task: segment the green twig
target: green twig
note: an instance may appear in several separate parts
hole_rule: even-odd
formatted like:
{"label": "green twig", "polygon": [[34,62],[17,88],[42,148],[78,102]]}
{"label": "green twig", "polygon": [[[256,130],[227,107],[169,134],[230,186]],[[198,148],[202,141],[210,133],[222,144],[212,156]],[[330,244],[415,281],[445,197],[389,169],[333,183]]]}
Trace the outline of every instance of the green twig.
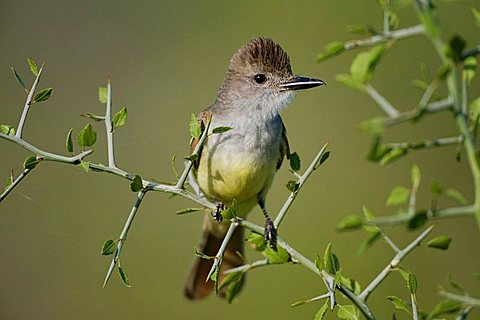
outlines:
{"label": "green twig", "polygon": [[413,249],[418,246],[423,239],[433,230],[434,226],[432,225],[423,232],[405,248],[397,252],[393,258],[387,265],[367,286],[360,294],[358,298],[363,301],[367,300],[369,296],[382,281],[388,276]]}
{"label": "green twig", "polygon": [[121,251],[125,242],[127,238],[128,232],[132,224],[139,207],[147,191],[146,189],[143,189],[138,192],[137,197],[122,231],[115,250],[113,254],[113,257],[105,278],[104,282],[102,287],[105,287],[110,277],[113,272],[118,261],[120,257]]}
{"label": "green twig", "polygon": [[306,181],[313,172],[317,168],[320,161],[324,155],[328,144],[325,144],[317,154],[303,175],[299,176],[296,185],[296,189],[290,195],[275,218],[274,223],[275,228],[278,228],[280,224],[284,218],[287,212],[294,201],[298,193]]}
{"label": "green twig", "polygon": [[16,131],[15,137],[19,139],[22,139],[24,125],[25,125],[27,115],[30,107],[31,107],[36,88],[40,80],[41,75],[43,70],[43,64],[42,66],[38,72],[38,73],[30,90],[28,93],[27,97],[21,117],[17,128]]}
{"label": "green twig", "polygon": [[32,169],[24,169],[24,171],[8,186],[0,196],[0,203],[5,197],[22,181]]}
{"label": "green twig", "polygon": [[237,226],[236,222],[232,221],[229,227],[220,247],[215,257],[211,268],[209,272],[205,281],[208,281],[212,275],[219,266],[221,263],[226,249],[230,240],[233,235],[234,231]]}

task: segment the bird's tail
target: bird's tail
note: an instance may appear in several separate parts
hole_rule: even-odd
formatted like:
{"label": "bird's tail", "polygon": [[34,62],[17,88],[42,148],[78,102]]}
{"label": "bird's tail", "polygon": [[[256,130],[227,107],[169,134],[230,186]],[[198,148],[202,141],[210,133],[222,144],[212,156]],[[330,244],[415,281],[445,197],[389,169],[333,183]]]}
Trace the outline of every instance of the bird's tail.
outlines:
{"label": "bird's tail", "polygon": [[[209,295],[214,290],[214,284],[212,280],[207,278],[209,272],[214,260],[204,259],[195,256],[195,260],[187,280],[184,293],[186,297],[192,300],[201,299]],[[239,266],[243,264],[243,249],[244,243],[243,228],[236,228],[225,252],[220,269],[219,278],[219,283],[221,283],[225,275],[225,271]],[[219,237],[208,228],[204,227],[200,243],[197,250],[205,255],[212,256],[216,255],[223,241],[223,237]],[[206,226],[213,222],[211,218],[207,216]],[[225,297],[224,289],[219,292],[220,297]]]}

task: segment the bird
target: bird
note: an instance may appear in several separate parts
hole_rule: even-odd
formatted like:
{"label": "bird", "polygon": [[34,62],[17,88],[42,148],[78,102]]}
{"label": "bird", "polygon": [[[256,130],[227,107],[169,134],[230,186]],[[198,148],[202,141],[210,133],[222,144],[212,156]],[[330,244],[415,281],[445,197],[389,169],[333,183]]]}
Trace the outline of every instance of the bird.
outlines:
{"label": "bird", "polygon": [[[201,252],[209,256],[215,256],[229,227],[230,221],[223,221],[221,211],[231,206],[234,201],[238,204],[237,216],[244,217],[257,205],[261,207],[265,220],[264,238],[272,249],[276,250],[276,231],[265,205],[266,196],[276,173],[285,157],[289,158],[290,152],[286,130],[280,114],[289,104],[297,91],[325,85],[325,81],[318,79],[293,75],[288,54],[270,38],[256,37],[237,50],[231,59],[223,81],[213,104],[198,114],[197,121],[202,128],[210,127],[206,141],[202,146],[190,175],[190,183],[198,193],[217,205],[217,210],[212,211],[213,219],[207,215],[204,218],[201,240],[197,248]],[[192,300],[200,299],[209,295],[215,285],[208,277],[213,261],[196,257],[184,290],[185,296]],[[236,228],[225,251],[220,270],[220,281],[224,271],[243,264],[243,249],[244,241],[242,228]],[[210,133],[215,127],[226,127],[230,130],[215,134]],[[190,144],[191,152],[195,149],[200,139],[192,138]],[[224,296],[224,292],[219,293]]]}

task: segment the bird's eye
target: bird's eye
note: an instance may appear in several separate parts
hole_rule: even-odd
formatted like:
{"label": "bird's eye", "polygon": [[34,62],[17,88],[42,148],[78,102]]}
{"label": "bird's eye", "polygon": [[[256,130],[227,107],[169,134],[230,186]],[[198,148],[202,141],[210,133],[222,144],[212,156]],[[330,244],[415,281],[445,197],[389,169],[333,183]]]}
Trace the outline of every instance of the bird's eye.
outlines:
{"label": "bird's eye", "polygon": [[263,84],[267,79],[266,75],[264,74],[256,74],[253,78],[255,82],[259,84]]}

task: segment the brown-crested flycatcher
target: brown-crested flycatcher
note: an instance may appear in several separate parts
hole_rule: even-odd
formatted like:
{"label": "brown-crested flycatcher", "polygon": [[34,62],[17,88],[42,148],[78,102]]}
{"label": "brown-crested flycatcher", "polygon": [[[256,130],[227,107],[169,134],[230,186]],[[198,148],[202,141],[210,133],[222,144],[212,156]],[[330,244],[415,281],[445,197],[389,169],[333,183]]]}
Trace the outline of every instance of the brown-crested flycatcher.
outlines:
{"label": "brown-crested flycatcher", "polygon": [[[222,222],[221,210],[231,205],[234,199],[239,203],[238,216],[244,217],[258,203],[265,217],[265,239],[273,249],[276,249],[276,230],[265,208],[265,199],[276,172],[280,168],[283,158],[290,156],[286,130],[279,113],[292,101],[295,91],[320,86],[326,84],[321,80],[296,76],[292,72],[289,57],[281,47],[268,38],[254,38],[236,52],[232,58],[214,104],[206,109],[198,115],[198,120],[203,127],[211,118],[210,130],[220,126],[225,126],[233,128],[225,132],[208,136],[206,141],[194,166],[190,181],[196,190],[210,200],[218,204],[218,210],[212,214],[216,221],[206,215],[203,226],[203,233],[198,250],[209,256],[216,255],[229,224],[228,220]],[[201,259],[197,257],[187,282],[185,293],[189,299],[198,299],[207,296],[213,289],[213,282],[206,279],[212,264],[211,260]],[[243,229],[236,228],[224,255],[220,272],[242,264],[243,242]],[[198,141],[193,139],[190,145],[193,151]]]}

